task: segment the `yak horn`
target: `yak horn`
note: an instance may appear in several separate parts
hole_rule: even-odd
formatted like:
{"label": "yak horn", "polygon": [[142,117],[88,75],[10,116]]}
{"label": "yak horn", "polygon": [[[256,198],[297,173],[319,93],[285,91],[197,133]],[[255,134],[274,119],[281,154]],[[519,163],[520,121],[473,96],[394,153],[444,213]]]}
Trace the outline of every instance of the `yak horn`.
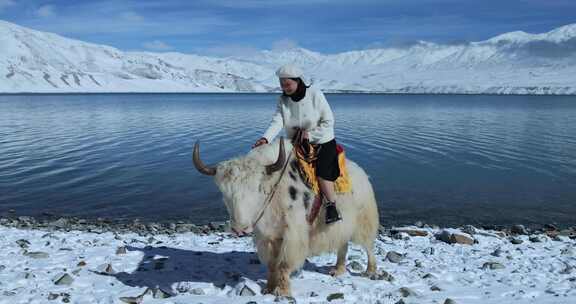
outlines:
{"label": "yak horn", "polygon": [[199,146],[199,141],[196,141],[193,152],[193,162],[196,168],[199,172],[203,174],[212,176],[216,174],[216,168],[214,167],[209,167],[204,164],[200,159]]}
{"label": "yak horn", "polygon": [[271,174],[276,171],[280,170],[284,166],[285,160],[284,142],[283,137],[280,138],[280,142],[279,153],[278,158],[274,164],[268,165],[266,166],[266,170],[267,174]]}

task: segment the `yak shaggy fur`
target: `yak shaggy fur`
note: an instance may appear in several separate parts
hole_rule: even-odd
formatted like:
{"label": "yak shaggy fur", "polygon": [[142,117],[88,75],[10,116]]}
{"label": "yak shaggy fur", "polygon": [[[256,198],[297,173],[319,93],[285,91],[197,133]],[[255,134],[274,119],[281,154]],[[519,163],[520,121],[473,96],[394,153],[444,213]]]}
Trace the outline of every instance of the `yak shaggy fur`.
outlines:
{"label": "yak shaggy fur", "polygon": [[[254,242],[260,259],[268,269],[268,278],[266,291],[278,295],[291,295],[289,275],[294,271],[302,267],[307,257],[327,252],[337,252],[337,264],[330,274],[337,275],[344,273],[348,243],[350,241],[365,248],[368,258],[367,275],[376,272],[376,264],[373,248],[379,225],[378,211],[374,193],[368,177],[364,170],[348,158],[346,163],[352,186],[351,193],[337,194],[337,207],[342,216],[342,220],[328,225],[324,224],[325,211],[323,206],[315,220],[310,226],[306,219],[306,215],[312,207],[315,195],[302,181],[297,170],[290,141],[284,140],[286,159],[288,163],[284,173],[280,170],[268,175],[265,171],[265,166],[275,162],[279,152],[279,141],[257,147],[244,156],[218,163],[215,181],[222,193],[224,201],[231,218],[231,226],[235,231],[254,232]],[[265,208],[265,201],[278,181],[275,192],[269,204]],[[264,208],[263,216],[257,222],[258,214]]]}

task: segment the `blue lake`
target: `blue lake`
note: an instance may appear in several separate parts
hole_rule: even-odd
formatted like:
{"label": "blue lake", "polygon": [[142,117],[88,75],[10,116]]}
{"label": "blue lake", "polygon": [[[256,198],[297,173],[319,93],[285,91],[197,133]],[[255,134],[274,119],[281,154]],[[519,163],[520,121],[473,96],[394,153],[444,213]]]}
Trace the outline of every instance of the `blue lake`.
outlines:
{"label": "blue lake", "polygon": [[[199,223],[228,218],[219,193],[211,178],[197,173],[191,162],[192,147],[197,139],[201,140],[203,160],[210,164],[248,152],[251,145],[265,130],[275,109],[277,94],[112,94],[64,95],[0,95],[0,215],[40,215],[46,212],[59,215],[164,221],[183,220]],[[444,225],[472,224],[553,223],[567,225],[576,223],[576,96],[385,95],[327,94],[336,118],[336,138],[347,149],[347,156],[362,165],[371,177],[379,204],[381,221],[386,225],[412,223],[417,220]]]}

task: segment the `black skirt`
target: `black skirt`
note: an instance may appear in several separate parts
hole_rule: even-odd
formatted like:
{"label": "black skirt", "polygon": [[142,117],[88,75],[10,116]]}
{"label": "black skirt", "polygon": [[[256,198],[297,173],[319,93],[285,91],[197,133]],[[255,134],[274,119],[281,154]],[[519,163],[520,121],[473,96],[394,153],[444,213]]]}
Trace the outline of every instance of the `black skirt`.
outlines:
{"label": "black skirt", "polygon": [[316,173],[317,177],[321,177],[325,180],[334,181],[340,176],[340,172],[339,168],[337,147],[335,139],[320,145],[321,147],[318,156],[316,166]]}

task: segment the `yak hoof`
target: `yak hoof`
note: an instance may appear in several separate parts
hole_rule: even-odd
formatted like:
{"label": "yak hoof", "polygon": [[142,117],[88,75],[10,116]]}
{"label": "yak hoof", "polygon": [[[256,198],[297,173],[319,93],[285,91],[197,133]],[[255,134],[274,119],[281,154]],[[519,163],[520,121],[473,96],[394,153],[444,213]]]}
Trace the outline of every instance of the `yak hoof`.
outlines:
{"label": "yak hoof", "polygon": [[334,267],[336,268],[332,268],[329,273],[330,273],[331,276],[336,277],[341,275],[345,273],[346,272],[346,268],[344,267]]}
{"label": "yak hoof", "polygon": [[281,296],[290,297],[291,295],[291,293],[289,289],[287,288],[276,287],[271,294],[278,297],[283,297]]}

